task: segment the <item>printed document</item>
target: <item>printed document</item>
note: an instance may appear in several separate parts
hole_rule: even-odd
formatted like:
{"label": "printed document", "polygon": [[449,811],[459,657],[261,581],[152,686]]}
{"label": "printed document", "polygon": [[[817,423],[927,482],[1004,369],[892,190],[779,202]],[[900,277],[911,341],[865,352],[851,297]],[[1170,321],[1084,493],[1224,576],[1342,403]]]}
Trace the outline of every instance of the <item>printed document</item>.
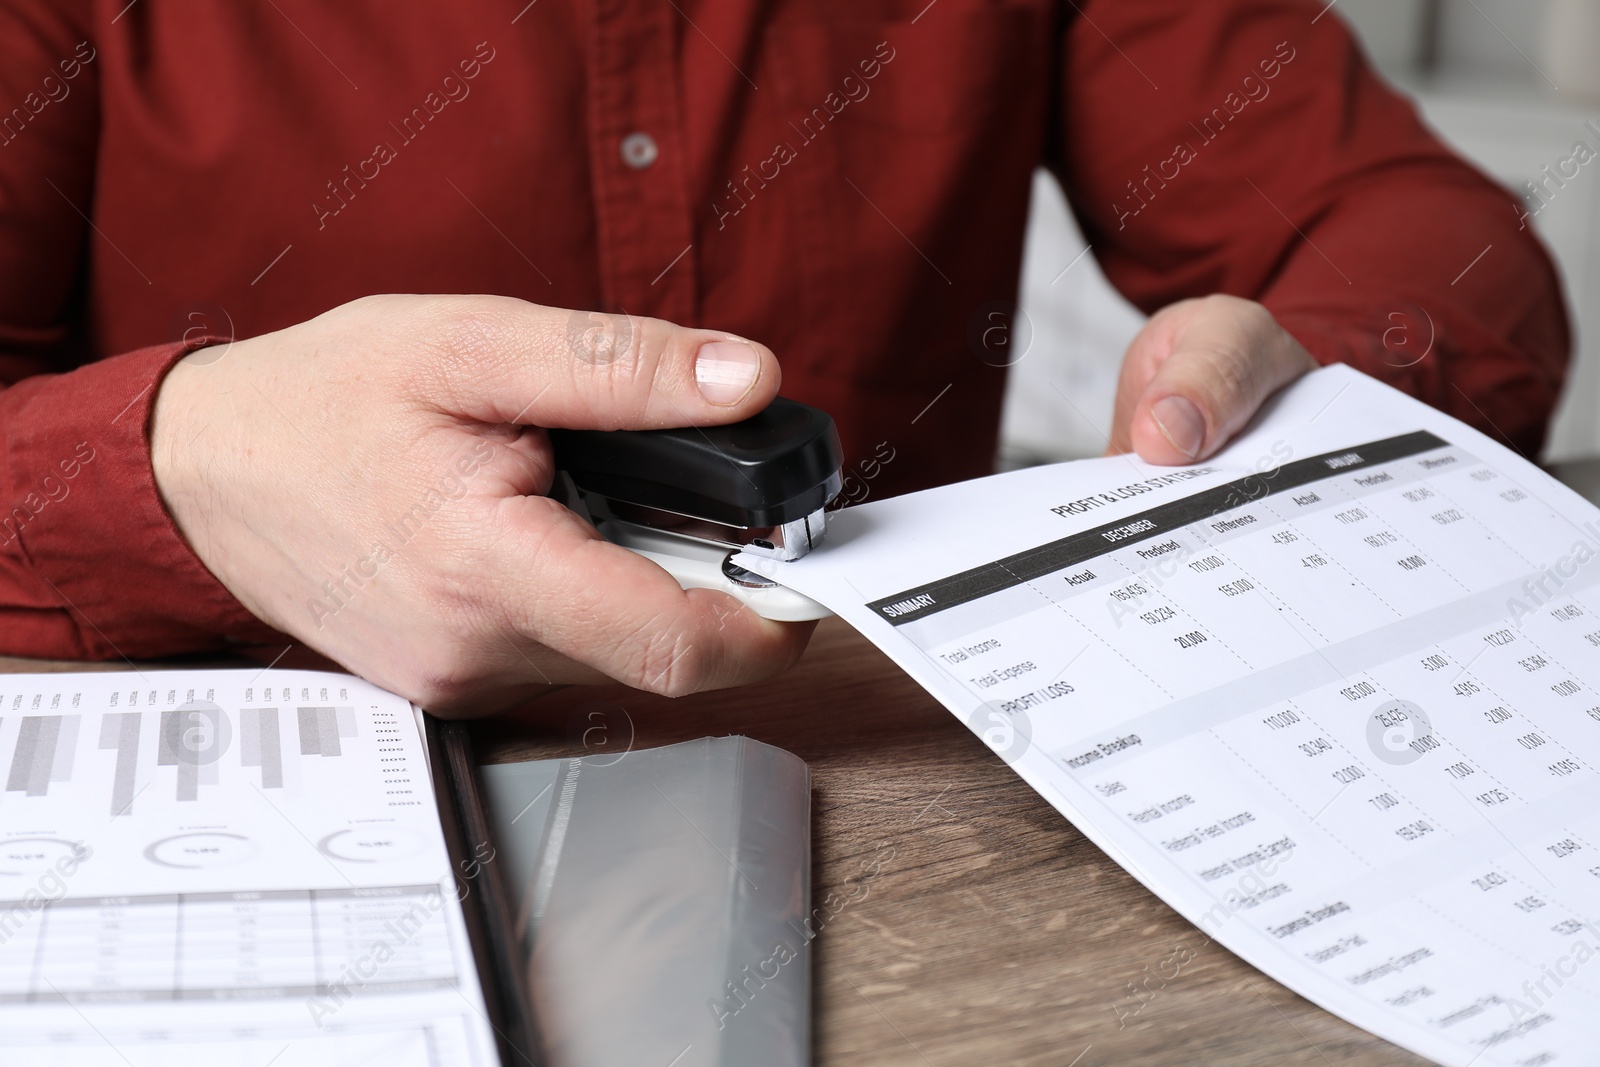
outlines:
{"label": "printed document", "polygon": [[10,1067],[320,1067],[374,1062],[394,1067],[498,1064],[416,718],[408,702],[348,676],[311,671],[257,670],[0,675],[0,1063]]}
{"label": "printed document", "polygon": [[1345,367],[1315,372],[1278,396],[1243,436],[1212,460],[1190,468],[1155,467],[1124,456],[1035,468],[838,511],[820,548],[792,564],[740,556],[737,561],[820,601],[859,629],[961,719],[1078,828],[1205,933],[1288,987],[1360,1026],[1441,1063],[1465,1066],[1594,1062],[1600,1028],[1600,512],[1497,441]]}

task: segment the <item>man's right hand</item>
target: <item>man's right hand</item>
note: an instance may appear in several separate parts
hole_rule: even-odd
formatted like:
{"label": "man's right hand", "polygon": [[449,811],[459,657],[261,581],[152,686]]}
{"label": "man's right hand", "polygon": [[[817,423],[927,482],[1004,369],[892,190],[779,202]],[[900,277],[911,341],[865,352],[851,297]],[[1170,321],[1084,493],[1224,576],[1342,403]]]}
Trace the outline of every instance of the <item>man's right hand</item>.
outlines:
{"label": "man's right hand", "polygon": [[743,684],[778,674],[800,657],[812,626],[769,622],[720,592],[682,589],[654,563],[602,540],[588,524],[548,497],[554,467],[545,428],[641,429],[734,422],[762,410],[779,391],[779,367],[770,350],[730,335],[653,320],[565,311],[498,297],[380,296],[360,299],[292,328],[194,354],[174,368],[159,388],[151,431],[153,468],[166,506],[202,561],[255,616],[385,688],[435,710],[491,709],[552,684],[613,679],[668,695]]}

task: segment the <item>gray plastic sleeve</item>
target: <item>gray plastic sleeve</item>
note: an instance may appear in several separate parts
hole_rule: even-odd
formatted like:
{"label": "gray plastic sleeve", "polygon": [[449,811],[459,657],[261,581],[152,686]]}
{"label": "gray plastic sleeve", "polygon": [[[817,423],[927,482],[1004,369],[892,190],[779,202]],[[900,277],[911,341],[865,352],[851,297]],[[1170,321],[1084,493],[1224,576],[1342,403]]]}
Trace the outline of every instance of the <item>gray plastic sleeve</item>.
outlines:
{"label": "gray plastic sleeve", "polygon": [[645,1064],[679,1067],[802,1067],[810,1061],[810,854],[809,773],[804,763],[785,751],[744,738],[724,737],[599,758],[494,765],[482,768],[497,843],[518,909],[517,926],[528,953],[528,980],[551,1067],[606,1067]]}

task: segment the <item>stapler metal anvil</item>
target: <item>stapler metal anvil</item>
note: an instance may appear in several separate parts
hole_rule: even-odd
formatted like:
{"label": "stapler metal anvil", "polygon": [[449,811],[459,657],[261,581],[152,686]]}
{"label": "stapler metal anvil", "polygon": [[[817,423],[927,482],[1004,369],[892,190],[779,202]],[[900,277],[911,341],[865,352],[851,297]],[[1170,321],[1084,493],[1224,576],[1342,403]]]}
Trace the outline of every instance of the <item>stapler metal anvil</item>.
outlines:
{"label": "stapler metal anvil", "polygon": [[757,416],[731,425],[644,431],[555,430],[550,432],[558,473],[553,495],[592,523],[607,540],[640,553],[669,571],[684,588],[714,588],[735,596],[765,617],[783,622],[825,618],[830,612],[814,601],[732,563],[733,556],[742,550],[781,561],[797,560],[821,542],[826,526],[825,507],[841,490],[842,449],[832,418],[820,410],[780,397]]}

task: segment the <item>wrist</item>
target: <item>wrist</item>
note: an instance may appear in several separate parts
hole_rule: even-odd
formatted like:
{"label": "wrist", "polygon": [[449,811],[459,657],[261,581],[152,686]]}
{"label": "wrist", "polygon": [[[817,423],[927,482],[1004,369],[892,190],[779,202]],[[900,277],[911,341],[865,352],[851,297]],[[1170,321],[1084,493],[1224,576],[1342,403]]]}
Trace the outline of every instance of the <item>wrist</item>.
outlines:
{"label": "wrist", "polygon": [[252,463],[270,463],[268,457],[256,455],[247,437],[248,395],[238,372],[248,356],[251,341],[197,349],[171,365],[158,384],[150,415],[149,440],[151,469],[160,500],[179,533],[199,560],[252,614],[274,626],[279,626],[248,593],[247,561],[240,560],[234,544],[240,509],[233,504],[252,491],[243,481]]}
{"label": "wrist", "polygon": [[196,424],[196,378],[186,356],[170,366],[156,385],[156,395],[152,405],[148,432],[152,473],[162,502],[181,532],[193,545],[194,539],[188,516],[194,512],[193,505],[199,495],[200,485],[192,446],[201,430]]}

